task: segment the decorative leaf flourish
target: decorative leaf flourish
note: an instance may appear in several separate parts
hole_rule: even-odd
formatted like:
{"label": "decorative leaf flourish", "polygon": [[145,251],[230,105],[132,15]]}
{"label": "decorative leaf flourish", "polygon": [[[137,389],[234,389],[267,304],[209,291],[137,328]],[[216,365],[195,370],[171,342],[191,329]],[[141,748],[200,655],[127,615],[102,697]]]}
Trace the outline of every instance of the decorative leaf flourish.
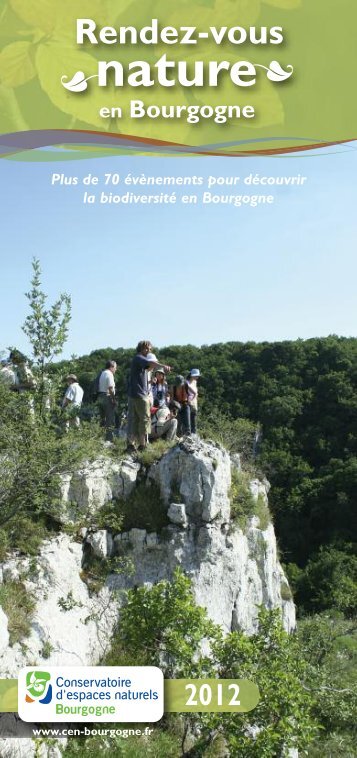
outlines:
{"label": "decorative leaf flourish", "polygon": [[[105,124],[98,114],[99,109],[103,104],[103,92],[97,87],[93,93],[89,93],[77,98],[75,92],[84,92],[88,85],[80,85],[79,75],[82,75],[82,80],[98,74],[98,64],[96,59],[90,55],[59,43],[52,42],[48,44],[41,44],[38,48],[36,55],[36,66],[41,86],[52,102],[56,106],[62,111],[89,124],[94,124],[105,128]],[[75,83],[79,84],[79,89],[74,89],[73,93],[60,83],[66,70],[77,71],[78,78]],[[115,104],[110,92],[106,92],[106,104],[110,107]]]}
{"label": "decorative leaf flourish", "polygon": [[88,82],[91,78],[95,78],[95,75],[86,78],[83,71],[77,71],[70,81],[66,82],[67,81],[63,81],[69,78],[64,74],[61,78],[62,85],[68,90],[72,92],[81,92],[86,90],[88,86]]}
{"label": "decorative leaf flourish", "polygon": [[288,64],[285,71],[277,61],[271,61],[269,68],[267,70],[267,78],[272,81],[277,82],[283,81],[287,79],[292,75],[293,71],[293,66]]}
{"label": "decorative leaf flourish", "polygon": [[289,78],[292,74],[294,69],[292,65],[290,64],[286,66],[286,70],[283,69],[277,61],[271,61],[271,62],[268,68],[262,64],[254,64],[256,68],[260,68],[264,69],[267,73],[267,77],[270,81],[277,82],[281,82]]}

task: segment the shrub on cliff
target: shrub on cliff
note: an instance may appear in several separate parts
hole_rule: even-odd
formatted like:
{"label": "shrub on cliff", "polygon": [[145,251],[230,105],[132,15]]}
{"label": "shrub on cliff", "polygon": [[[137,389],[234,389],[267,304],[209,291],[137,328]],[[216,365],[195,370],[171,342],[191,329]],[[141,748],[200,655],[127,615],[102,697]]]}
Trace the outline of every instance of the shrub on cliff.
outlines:
{"label": "shrub on cliff", "polygon": [[[195,604],[189,579],[177,569],[172,583],[163,580],[151,588],[144,587],[129,592],[127,605],[121,612],[120,622],[112,651],[105,663],[113,665],[123,663],[161,666],[166,677],[183,678],[215,678],[250,679],[259,686],[261,697],[258,706],[251,712],[242,714],[230,713],[192,713],[184,715],[185,728],[183,737],[182,756],[203,756],[218,737],[223,737],[231,755],[258,758],[285,755],[288,747],[305,748],[316,734],[317,728],[312,713],[314,698],[304,686],[308,668],[303,659],[296,637],[288,635],[282,627],[279,612],[260,609],[258,630],[251,638],[241,632],[234,632],[223,638],[221,629],[207,619],[205,611]],[[199,736],[192,748],[185,747],[185,734],[189,731]],[[202,642],[206,651],[209,646],[210,654],[203,653]]]}
{"label": "shrub on cliff", "polygon": [[84,425],[79,429],[74,429],[65,434],[52,419],[33,414],[27,393],[14,393],[0,382],[0,507],[1,552],[4,556],[7,547],[17,547],[23,552],[36,552],[34,529],[34,524],[38,524],[38,533],[43,539],[45,523],[57,518],[60,492],[59,485],[59,474],[75,470],[86,460],[97,457],[99,452],[103,452],[100,433],[96,425]]}

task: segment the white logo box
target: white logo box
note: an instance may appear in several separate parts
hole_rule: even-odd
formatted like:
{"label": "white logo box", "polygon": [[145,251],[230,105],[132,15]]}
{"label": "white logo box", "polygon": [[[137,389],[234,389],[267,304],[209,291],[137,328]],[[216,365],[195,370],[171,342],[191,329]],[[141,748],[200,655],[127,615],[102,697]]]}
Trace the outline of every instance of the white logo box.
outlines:
{"label": "white logo box", "polygon": [[80,722],[84,723],[101,722],[156,722],[162,718],[164,710],[164,680],[162,671],[156,667],[117,666],[113,667],[91,666],[69,666],[55,667],[40,665],[21,669],[18,678],[18,710],[20,718],[27,722]]}

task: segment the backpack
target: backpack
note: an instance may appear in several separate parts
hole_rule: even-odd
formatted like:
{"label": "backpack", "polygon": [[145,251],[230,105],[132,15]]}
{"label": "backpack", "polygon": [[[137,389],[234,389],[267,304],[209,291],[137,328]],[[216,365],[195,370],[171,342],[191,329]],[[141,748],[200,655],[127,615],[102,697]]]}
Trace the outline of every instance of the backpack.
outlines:
{"label": "backpack", "polygon": [[186,381],[184,385],[174,385],[173,390],[173,399],[182,405],[184,405],[188,403],[188,397],[187,386]]}
{"label": "backpack", "polygon": [[101,369],[95,378],[92,382],[90,386],[90,398],[91,402],[95,402],[98,398],[99,390],[99,383],[100,377],[102,373]]}

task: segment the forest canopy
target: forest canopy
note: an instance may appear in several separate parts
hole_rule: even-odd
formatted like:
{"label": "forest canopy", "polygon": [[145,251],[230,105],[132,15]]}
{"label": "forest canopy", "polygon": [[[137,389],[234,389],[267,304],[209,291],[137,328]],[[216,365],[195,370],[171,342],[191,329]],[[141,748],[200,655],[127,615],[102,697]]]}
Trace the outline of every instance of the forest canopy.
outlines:
{"label": "forest canopy", "polygon": [[[269,499],[283,559],[288,568],[298,604],[308,610],[320,610],[335,606],[349,615],[356,604],[356,561],[354,548],[356,541],[357,460],[357,338],[331,337],[269,343],[233,342],[197,347],[191,345],[166,347],[155,351],[161,360],[174,368],[168,382],[173,382],[176,374],[185,374],[194,366],[201,368],[200,405],[201,425],[209,417],[212,436],[224,420],[227,426],[239,419],[255,422],[261,433],[255,464],[268,478],[272,486]],[[134,350],[106,348],[58,365],[54,369],[63,373],[74,368],[89,400],[91,381],[107,359],[113,358],[119,363],[116,377],[119,400],[124,407],[126,400],[126,377]],[[329,574],[329,594],[316,591],[327,569]],[[342,593],[341,576],[351,577],[344,581]]]}

